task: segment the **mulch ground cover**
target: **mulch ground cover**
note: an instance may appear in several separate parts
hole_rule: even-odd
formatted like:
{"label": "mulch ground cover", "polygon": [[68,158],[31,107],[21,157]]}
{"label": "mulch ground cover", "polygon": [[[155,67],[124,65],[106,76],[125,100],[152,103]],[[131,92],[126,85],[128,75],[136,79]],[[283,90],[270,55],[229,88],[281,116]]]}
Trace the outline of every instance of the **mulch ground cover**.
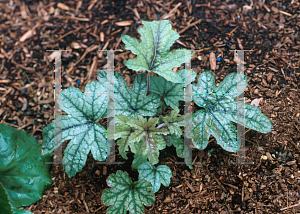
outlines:
{"label": "mulch ground cover", "polygon": [[[131,0],[123,1],[26,1],[0,1],[0,122],[26,131],[42,143],[42,131],[54,118],[54,54],[50,50],[60,49],[69,51],[62,52],[62,89],[72,86],[84,89],[85,84],[96,79],[97,70],[106,68],[106,52],[97,50],[116,49],[124,49],[115,53],[115,69],[124,76],[128,85],[132,84],[137,72],[127,69],[124,63],[127,59],[136,57],[130,51],[126,51],[121,40],[122,33],[138,38],[137,30],[141,25],[141,19],[146,21],[167,19],[181,36],[171,48],[185,48],[195,50],[192,61],[192,67],[198,74],[205,70],[210,70],[215,74],[218,84],[227,74],[238,71],[233,50],[245,50],[245,73],[249,82],[245,92],[246,103],[256,104],[272,121],[274,130],[267,134],[246,130],[246,161],[254,164],[235,165],[228,162],[235,161],[236,155],[225,151],[211,138],[209,146],[204,151],[193,150],[193,161],[202,163],[194,166],[193,171],[184,165],[174,163],[183,160],[177,157],[175,149],[169,148],[160,153],[160,163],[169,166],[173,173],[169,187],[163,187],[156,194],[155,204],[146,208],[145,213],[250,213],[300,213],[300,144],[300,93],[299,89],[300,77],[300,42],[299,38],[300,14],[300,2],[296,0],[286,1],[193,1],[162,1],[147,0],[135,1]],[[126,170],[134,181],[138,179],[138,171],[130,169],[133,156],[129,154],[129,160],[125,161],[118,154],[115,161],[123,161],[123,165],[99,165],[90,155],[83,170],[70,179],[66,176],[62,165],[52,165],[53,184],[46,190],[43,198],[36,203],[24,208],[36,214],[47,213],[105,213],[108,207],[102,204],[101,199],[102,191],[107,188],[106,178],[118,170]]]}

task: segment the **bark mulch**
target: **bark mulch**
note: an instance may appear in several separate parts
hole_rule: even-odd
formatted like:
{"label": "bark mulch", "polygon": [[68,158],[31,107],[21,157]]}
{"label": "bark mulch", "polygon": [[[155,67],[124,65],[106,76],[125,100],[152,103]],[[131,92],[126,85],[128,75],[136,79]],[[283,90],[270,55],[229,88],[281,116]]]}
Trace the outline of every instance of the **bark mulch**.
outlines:
{"label": "bark mulch", "polygon": [[[174,164],[183,159],[177,158],[175,149],[169,148],[160,154],[160,164],[167,164],[174,173],[169,187],[163,187],[156,194],[155,204],[146,208],[145,213],[254,213],[300,213],[300,160],[299,156],[300,120],[299,84],[300,80],[299,28],[300,24],[300,4],[297,0],[285,1],[210,1],[161,1],[146,0],[108,1],[24,1],[0,1],[0,122],[26,131],[42,143],[42,130],[54,119],[54,54],[45,50],[57,49],[70,50],[62,53],[62,89],[73,85],[84,91],[85,84],[96,79],[96,71],[106,67],[106,53],[97,51],[99,46],[101,50],[112,49],[123,49],[115,54],[115,69],[124,76],[128,84],[132,84],[136,73],[126,68],[123,62],[136,56],[125,49],[120,37],[123,33],[138,38],[137,30],[141,24],[141,20],[170,20],[174,29],[182,35],[171,48],[186,48],[199,51],[193,53],[192,67],[198,73],[207,70],[212,70],[218,83],[228,74],[237,70],[233,49],[253,51],[245,51],[245,71],[248,81],[248,85],[245,91],[246,102],[256,104],[271,120],[275,129],[266,135],[250,130],[246,130],[246,161],[255,163],[251,165],[234,165],[228,163],[235,160],[235,154],[225,152],[212,137],[208,148],[203,151],[193,150],[193,160],[200,163],[190,170],[184,165]],[[90,155],[83,170],[70,179],[66,175],[61,164],[52,166],[53,183],[45,192],[44,196],[40,201],[25,208],[36,214],[47,213],[105,213],[108,207],[102,204],[100,199],[103,190],[107,188],[105,178],[119,170],[127,171],[134,181],[138,176],[136,171],[131,169],[132,154],[129,159],[121,165],[98,165]],[[117,154],[117,161],[123,161]]]}

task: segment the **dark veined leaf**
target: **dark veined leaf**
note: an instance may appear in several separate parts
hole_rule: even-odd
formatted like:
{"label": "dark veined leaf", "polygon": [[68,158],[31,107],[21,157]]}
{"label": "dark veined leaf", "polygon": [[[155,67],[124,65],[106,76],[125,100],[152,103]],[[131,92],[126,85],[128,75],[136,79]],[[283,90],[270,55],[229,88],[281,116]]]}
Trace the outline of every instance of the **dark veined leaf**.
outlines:
{"label": "dark veined leaf", "polygon": [[174,140],[178,139],[176,138],[181,138],[179,137],[174,134],[170,134],[172,135],[164,136],[163,136],[165,141],[166,141],[167,146],[169,146],[169,147],[173,145]]}
{"label": "dark veined leaf", "polygon": [[143,179],[149,181],[152,185],[152,189],[150,190],[154,193],[156,193],[160,188],[161,184],[163,184],[165,186],[169,186],[170,182],[170,178],[172,177],[172,172],[169,168],[169,167],[164,165],[160,165],[157,167],[156,167],[152,165],[148,162],[145,162],[138,167],[139,176],[139,180]]}
{"label": "dark veined leaf", "polygon": [[[206,149],[210,135],[213,135],[216,139],[218,144],[224,149],[230,152],[238,152],[240,145],[236,143],[241,141],[237,135],[235,126],[230,122],[232,121],[238,123],[237,104],[244,107],[245,125],[248,128],[264,133],[266,133],[272,130],[272,124],[269,118],[263,114],[259,108],[248,104],[241,103],[241,101],[233,101],[239,94],[237,90],[237,82],[243,81],[243,91],[247,85],[246,76],[234,73],[228,74],[218,87],[216,87],[214,75],[210,71],[205,71],[199,75],[197,85],[193,85],[193,100],[196,105],[204,108],[197,111],[193,116],[193,130],[188,130],[190,137],[193,133],[193,143],[195,147],[201,150]],[[241,118],[243,115],[239,115]]]}
{"label": "dark veined leaf", "polygon": [[110,175],[107,180],[107,185],[112,188],[103,191],[102,198],[101,198],[104,205],[110,206],[108,210],[107,209],[107,214],[126,214],[128,209],[130,214],[139,214],[144,213],[144,205],[149,206],[155,202],[155,198],[154,194],[150,192],[152,187],[151,183],[145,180],[140,180],[133,183],[126,172],[118,171],[114,174]]}
{"label": "dark veined leaf", "polygon": [[[15,207],[28,206],[36,202],[41,199],[45,190],[51,185],[52,181],[50,171],[51,164],[45,164],[45,162],[50,162],[52,159],[51,155],[41,156],[41,152],[42,152],[40,143],[35,140],[31,135],[26,132],[1,123],[0,125],[0,182],[3,186],[8,196],[9,202],[12,206],[12,210],[17,213],[30,213],[29,211],[16,209],[18,208]],[[1,209],[0,214],[2,210],[1,202],[0,204]]]}
{"label": "dark veined leaf", "polygon": [[[154,164],[158,163],[159,150],[161,150],[165,148],[166,147],[166,143],[161,135],[166,135],[170,132],[164,129],[159,129],[155,127],[157,125],[159,118],[149,118],[148,122],[147,119],[139,115],[138,116],[138,120],[134,118],[132,118],[126,123],[131,127],[136,129],[129,137],[129,142],[131,149],[133,153],[137,154],[139,150],[142,150],[142,154],[143,156],[148,158],[149,162],[154,165]],[[134,145],[135,142],[139,142],[142,141],[145,143],[140,148],[136,148]]]}
{"label": "dark veined leaf", "polygon": [[[160,97],[156,94],[149,94],[147,97],[147,77],[145,74],[141,73],[136,76],[131,90],[129,87],[123,77],[115,71],[114,92],[114,99],[115,103],[114,105],[115,115],[122,115],[126,116],[130,118],[132,117],[137,118],[138,114],[145,116],[155,116],[157,109],[160,105]],[[98,73],[98,79],[104,82],[106,81],[105,72],[107,72],[103,70]],[[112,80],[107,80],[110,81]]]}
{"label": "dark veined leaf", "polygon": [[[185,86],[184,82],[182,83],[174,83],[166,80],[165,78],[161,77],[154,76],[150,76],[150,91],[155,93],[159,95],[162,97],[167,105],[174,109],[176,107],[175,106],[179,107],[179,102],[180,100],[184,101],[184,86]],[[178,73],[184,81],[185,77],[185,69],[181,69]],[[197,74],[195,71],[191,70],[192,79],[192,83],[195,79]]]}
{"label": "dark veined leaf", "polygon": [[[140,149],[141,150],[137,150],[138,152],[134,155],[134,159],[132,163],[132,168],[134,169],[138,169],[138,167],[142,164],[147,161],[147,155],[143,155],[143,151]],[[140,145],[139,149],[140,148],[142,147],[141,146],[145,143],[142,141],[138,143],[135,143],[135,145]]]}
{"label": "dark veined leaf", "polygon": [[[149,118],[148,122],[147,119],[140,115],[137,115],[139,119],[131,118],[130,119],[123,115],[119,115],[115,117],[116,121],[115,131],[114,138],[115,140],[120,139],[116,142],[119,146],[119,151],[123,158],[127,159],[126,151],[128,151],[130,146],[131,151],[136,154],[132,165],[136,169],[140,164],[149,159],[150,162],[154,164],[158,162],[159,150],[166,148],[166,143],[161,135],[165,135],[169,134],[169,131],[163,128],[160,129],[155,127],[160,119],[158,118]],[[110,127],[108,128],[112,129],[115,127]],[[111,138],[111,136],[108,137]]]}
{"label": "dark veined leaf", "polygon": [[[127,124],[128,120],[129,120],[126,116],[122,115],[118,115],[116,116],[115,117],[115,123],[120,125],[115,126],[111,126],[107,129],[111,129],[115,131],[114,136],[114,140],[119,139],[117,142],[118,147],[119,145],[119,152],[121,156],[125,159],[129,159],[128,158],[125,152],[129,150],[128,145],[129,147],[129,135],[136,129],[134,129],[128,125]],[[112,137],[108,135],[108,139],[112,139]],[[113,131],[112,131],[108,133],[113,133]]]}
{"label": "dark veined leaf", "polygon": [[167,80],[176,83],[181,83],[182,81],[180,75],[172,70],[175,67],[180,67],[185,61],[185,51],[179,50],[174,51],[170,52],[170,48],[175,41],[175,40],[179,38],[179,34],[172,30],[172,26],[167,19],[162,21],[154,21],[150,22],[146,21],[142,21],[143,27],[138,29],[141,36],[141,42],[138,42],[138,40],[127,35],[122,35],[122,40],[125,44],[125,48],[133,53],[137,55],[137,59],[129,59],[125,64],[128,68],[137,71],[141,70],[156,73],[163,77]]}
{"label": "dark veined leaf", "polygon": [[66,140],[72,139],[71,140],[64,152],[63,162],[68,164],[64,164],[65,170],[68,176],[71,177],[81,170],[85,163],[88,153],[91,151],[95,160],[104,161],[107,156],[106,152],[107,150],[106,129],[97,123],[96,121],[106,116],[107,112],[107,105],[106,84],[101,83],[98,81],[94,81],[87,84],[84,95],[79,89],[72,86],[64,90],[63,89],[62,98],[61,109],[69,115],[62,115],[61,124],[56,124],[62,128],[61,134],[62,140],[56,146],[54,139],[54,132],[55,120],[43,130],[43,142],[44,154],[48,154],[58,147]]}
{"label": "dark veined leaf", "polygon": [[182,135],[182,131],[180,127],[184,126],[184,117],[178,117],[179,110],[178,107],[175,107],[169,114],[169,115],[164,116],[160,115],[160,119],[168,126],[166,126],[170,133],[170,134],[174,134],[178,136],[180,136]]}

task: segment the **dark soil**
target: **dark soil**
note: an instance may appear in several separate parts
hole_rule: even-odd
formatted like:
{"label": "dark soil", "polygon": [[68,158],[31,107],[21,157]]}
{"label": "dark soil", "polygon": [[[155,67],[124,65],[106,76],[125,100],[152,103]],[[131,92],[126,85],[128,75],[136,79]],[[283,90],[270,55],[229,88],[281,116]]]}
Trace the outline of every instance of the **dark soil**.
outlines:
{"label": "dark soil", "polygon": [[[105,52],[97,52],[99,46],[101,50],[112,49],[124,49],[124,44],[120,41],[123,33],[137,38],[141,20],[159,20],[165,18],[171,21],[173,28],[182,35],[172,48],[186,48],[199,51],[195,52],[192,62],[193,69],[198,73],[211,69],[219,83],[227,74],[238,71],[232,49],[245,50],[245,73],[249,82],[245,92],[246,102],[250,103],[256,99],[262,98],[258,106],[272,121],[274,130],[267,134],[246,130],[246,161],[255,163],[251,165],[234,165],[228,163],[236,160],[235,154],[224,151],[212,137],[208,148],[203,151],[193,150],[193,161],[202,163],[194,166],[193,171],[184,165],[174,163],[183,160],[177,157],[175,149],[171,147],[161,153],[160,163],[169,166],[173,173],[169,187],[163,187],[156,194],[155,204],[146,208],[145,213],[267,213],[300,213],[300,157],[300,112],[299,91],[300,75],[299,71],[300,57],[299,48],[300,4],[297,0],[287,1],[254,1],[252,6],[251,1],[225,1],[166,1],[143,0],[139,1],[66,1],[62,4],[58,1],[22,1],[1,1],[0,9],[0,122],[27,131],[42,144],[42,131],[54,118],[54,61],[49,50],[54,49],[71,50],[62,54],[62,87],[76,86],[83,90],[86,83],[96,79],[96,71],[105,68],[106,63]],[[36,214],[47,213],[105,213],[108,207],[102,204],[101,197],[102,191],[107,188],[106,179],[109,175],[119,170],[127,171],[133,180],[137,180],[138,175],[136,171],[131,169],[132,155],[128,154],[130,158],[121,165],[99,165],[90,155],[83,170],[70,179],[66,176],[62,165],[53,165],[51,172],[54,182],[45,192],[44,196],[40,201],[25,208]],[[129,51],[115,52],[115,69],[124,76],[128,84],[132,83],[136,72],[127,69],[123,62],[136,56]],[[131,21],[131,23],[122,22],[126,26],[120,26],[120,21]],[[124,161],[118,154],[116,161]],[[208,153],[214,147],[216,151]]]}

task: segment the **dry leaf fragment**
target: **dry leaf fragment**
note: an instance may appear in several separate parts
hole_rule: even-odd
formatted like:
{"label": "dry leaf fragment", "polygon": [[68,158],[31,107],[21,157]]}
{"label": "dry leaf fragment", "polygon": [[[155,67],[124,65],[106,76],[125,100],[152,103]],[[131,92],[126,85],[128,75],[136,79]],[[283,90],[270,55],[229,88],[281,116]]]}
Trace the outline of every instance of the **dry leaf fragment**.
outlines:
{"label": "dry leaf fragment", "polygon": [[23,3],[20,7],[21,12],[21,16],[23,19],[27,19],[27,17],[26,6],[24,2]]}
{"label": "dry leaf fragment", "polygon": [[100,32],[100,41],[103,42],[104,42],[104,36],[105,36],[103,32]]}
{"label": "dry leaf fragment", "polygon": [[211,70],[215,70],[216,68],[216,61],[215,54],[216,53],[212,52],[211,51],[209,59]]}
{"label": "dry leaf fragment", "polygon": [[72,48],[76,49],[80,49],[81,47],[81,45],[80,44],[76,42],[72,42],[71,45]]}
{"label": "dry leaf fragment", "polygon": [[273,161],[273,159],[270,153],[268,152],[266,152],[267,158],[268,160]]}
{"label": "dry leaf fragment", "polygon": [[129,26],[134,22],[132,21],[122,21],[114,23],[118,26]]}
{"label": "dry leaf fragment", "polygon": [[263,99],[264,98],[258,98],[260,99],[256,99],[252,100],[251,105],[255,105],[257,108],[259,104]]}
{"label": "dry leaf fragment", "polygon": [[135,15],[139,20],[140,18],[140,16],[136,8],[134,8],[133,11]]}
{"label": "dry leaf fragment", "polygon": [[279,9],[273,6],[271,7],[271,11],[275,13],[276,15],[279,11]]}
{"label": "dry leaf fragment", "polygon": [[269,73],[267,76],[267,82],[269,82],[270,83],[272,79],[273,75],[273,73]]}
{"label": "dry leaf fragment", "polygon": [[40,23],[37,23],[32,29],[27,31],[20,39],[20,40],[18,41],[23,42],[27,39],[33,36],[34,32],[34,30],[40,26]]}
{"label": "dry leaf fragment", "polygon": [[173,200],[169,197],[168,197],[163,201],[166,203],[171,202]]}
{"label": "dry leaf fragment", "polygon": [[33,36],[33,30],[28,30],[20,39],[20,40],[18,41],[23,42],[27,39]]}
{"label": "dry leaf fragment", "polygon": [[266,160],[269,158],[265,155],[263,155],[262,154],[261,159]]}
{"label": "dry leaf fragment", "polygon": [[69,7],[66,5],[62,3],[59,3],[58,2],[57,7],[64,10],[69,10]]}

